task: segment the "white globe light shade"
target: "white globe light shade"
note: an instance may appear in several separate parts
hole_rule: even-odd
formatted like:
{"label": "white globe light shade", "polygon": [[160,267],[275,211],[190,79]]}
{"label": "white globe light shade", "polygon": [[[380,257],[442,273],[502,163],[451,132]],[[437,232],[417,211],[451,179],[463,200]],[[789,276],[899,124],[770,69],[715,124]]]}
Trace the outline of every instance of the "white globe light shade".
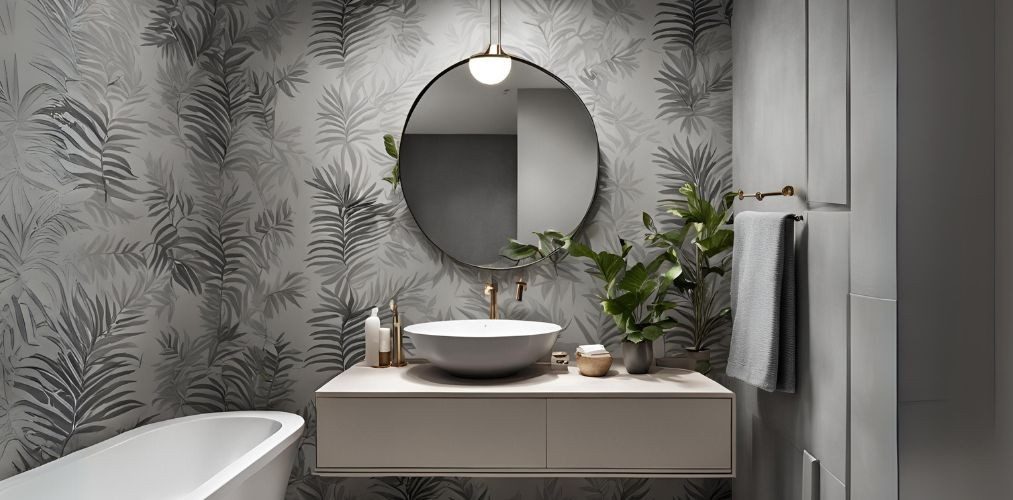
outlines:
{"label": "white globe light shade", "polygon": [[510,57],[505,55],[490,55],[482,54],[471,57],[469,61],[469,69],[473,77],[481,83],[488,85],[495,85],[504,81],[510,73],[512,63]]}

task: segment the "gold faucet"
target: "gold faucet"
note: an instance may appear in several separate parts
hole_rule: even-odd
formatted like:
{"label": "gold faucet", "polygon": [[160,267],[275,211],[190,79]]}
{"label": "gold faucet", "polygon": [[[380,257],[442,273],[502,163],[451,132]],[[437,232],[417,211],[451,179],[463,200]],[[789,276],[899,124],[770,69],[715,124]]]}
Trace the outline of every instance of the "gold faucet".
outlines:
{"label": "gold faucet", "polygon": [[498,309],[497,300],[498,287],[494,279],[491,278],[490,281],[485,284],[484,294],[489,297],[489,319],[498,319]]}
{"label": "gold faucet", "polygon": [[[490,278],[490,281],[485,284],[484,294],[489,297],[489,319],[499,319],[498,306],[498,286],[494,278]],[[524,292],[527,287],[527,283],[521,278],[519,278],[516,283],[515,294],[515,301],[522,301]]]}
{"label": "gold faucet", "polygon": [[524,278],[519,278],[516,283],[515,294],[515,301],[522,301],[524,292],[527,288],[527,283],[522,279]]}

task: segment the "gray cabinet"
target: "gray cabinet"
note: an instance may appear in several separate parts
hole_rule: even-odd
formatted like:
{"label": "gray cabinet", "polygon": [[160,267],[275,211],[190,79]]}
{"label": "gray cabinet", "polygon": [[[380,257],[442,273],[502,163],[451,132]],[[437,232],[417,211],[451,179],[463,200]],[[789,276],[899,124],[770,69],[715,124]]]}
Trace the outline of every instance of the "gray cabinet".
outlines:
{"label": "gray cabinet", "polygon": [[586,378],[573,371],[554,372],[546,365],[536,367],[525,376],[492,381],[451,378],[427,364],[379,370],[356,366],[331,380],[317,391],[317,474],[333,476],[521,476],[734,477],[734,394],[701,374],[677,369],[660,369],[648,375],[632,376],[618,370],[607,378]]}

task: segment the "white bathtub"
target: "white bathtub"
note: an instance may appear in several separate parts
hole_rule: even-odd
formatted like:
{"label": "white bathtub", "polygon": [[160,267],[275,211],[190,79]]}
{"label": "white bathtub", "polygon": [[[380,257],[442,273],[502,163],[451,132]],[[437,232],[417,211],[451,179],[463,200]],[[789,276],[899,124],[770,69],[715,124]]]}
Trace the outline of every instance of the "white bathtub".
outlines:
{"label": "white bathtub", "polygon": [[304,422],[300,415],[266,411],[217,413],[185,417],[143,426],[0,482],[0,500],[121,500],[206,499],[279,500],[283,498]]}

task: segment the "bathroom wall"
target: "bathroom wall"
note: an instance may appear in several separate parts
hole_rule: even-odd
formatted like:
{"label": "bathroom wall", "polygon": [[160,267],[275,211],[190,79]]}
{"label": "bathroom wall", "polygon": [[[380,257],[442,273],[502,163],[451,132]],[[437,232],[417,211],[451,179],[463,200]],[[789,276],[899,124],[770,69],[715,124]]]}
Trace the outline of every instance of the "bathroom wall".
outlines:
{"label": "bathroom wall", "polygon": [[[734,497],[756,500],[831,500],[884,498],[877,495],[856,495],[849,481],[849,340],[849,293],[854,283],[851,261],[857,252],[851,247],[857,232],[850,185],[857,170],[848,165],[848,2],[833,0],[756,0],[737,4],[733,25],[734,91],[734,183],[748,192],[779,191],[783,185],[795,186],[796,196],[737,201],[737,210],[779,211],[802,215],[804,219],[795,224],[796,280],[796,391],[792,393],[768,393],[730,379],[729,384],[736,393],[739,473],[734,485]],[[820,462],[815,469],[806,462],[806,453]]]}
{"label": "bathroom wall", "polygon": [[[897,259],[898,351],[898,422],[899,496],[901,500],[963,496],[969,498],[1004,498],[993,486],[1006,469],[996,466],[992,450],[995,439],[995,415],[997,358],[996,351],[996,260],[997,212],[995,185],[998,173],[996,119],[996,9],[1001,0],[969,0],[954,4],[946,1],[897,0],[898,77]],[[933,227],[956,228],[973,238],[960,244],[939,244],[939,234]],[[940,259],[975,264],[958,270],[941,285],[935,270]],[[964,95],[959,106],[938,105],[940,95]],[[983,353],[973,358],[954,355],[960,351]]]}
{"label": "bathroom wall", "polygon": [[[728,498],[727,481],[651,481],[639,479],[475,480],[434,478],[321,480],[311,474],[315,452],[313,389],[362,357],[361,324],[370,308],[397,295],[408,322],[480,315],[484,310],[481,282],[489,277],[455,265],[424,241],[397,192],[381,180],[391,166],[380,141],[383,133],[399,133],[413,98],[440,70],[482,48],[487,35],[485,1],[413,2],[266,0],[244,3],[204,0],[4,0],[0,10],[0,477],[9,476],[146,422],[199,412],[269,407],[302,413],[309,423],[289,490],[290,498]],[[506,49],[551,69],[578,91],[595,118],[601,146],[603,180],[589,234],[597,246],[640,237],[639,213],[674,195],[683,181],[697,180],[711,198],[730,188],[731,95],[730,1],[652,3],[627,0],[522,0],[504,3]],[[527,271],[531,289],[521,304],[505,299],[501,309],[507,317],[550,319],[566,326],[562,342],[602,341],[615,348],[619,337],[592,299],[593,285],[578,262],[565,260]],[[671,423],[662,420],[631,424],[661,433]],[[615,432],[629,432],[630,423],[617,423]]]}
{"label": "bathroom wall", "polygon": [[[1013,309],[1007,306],[1013,302],[1013,216],[1013,198],[1007,195],[1013,191],[1013,143],[1007,139],[1013,136],[1013,4],[997,1],[995,21],[996,47],[996,149],[994,194],[995,198],[995,322],[995,359],[996,379],[995,390],[996,398],[995,419],[997,430],[997,470],[1008,471],[1013,467]],[[1013,491],[1013,475],[1000,473],[998,484],[1004,491]]]}
{"label": "bathroom wall", "polygon": [[[803,450],[819,459],[819,498],[887,499],[1002,498],[1009,496],[1010,435],[1009,318],[1001,306],[1008,297],[1009,206],[1002,195],[1009,186],[1009,152],[1002,140],[1009,130],[1009,41],[1002,31],[1011,20],[1008,8],[992,0],[957,2],[910,0],[761,0],[737,7],[733,32],[735,43],[735,183],[767,179],[805,184],[801,200],[748,205],[763,210],[808,210],[806,225],[797,232],[798,248],[807,261],[800,264],[799,367],[800,390],[794,395],[769,395],[738,386],[739,415],[753,424],[740,427],[740,463],[750,463],[736,482],[735,494],[755,498],[812,498]],[[1004,447],[1002,461],[993,454],[995,443]],[[940,234],[957,228],[958,240]],[[939,96],[961,96],[957,105]]]}

